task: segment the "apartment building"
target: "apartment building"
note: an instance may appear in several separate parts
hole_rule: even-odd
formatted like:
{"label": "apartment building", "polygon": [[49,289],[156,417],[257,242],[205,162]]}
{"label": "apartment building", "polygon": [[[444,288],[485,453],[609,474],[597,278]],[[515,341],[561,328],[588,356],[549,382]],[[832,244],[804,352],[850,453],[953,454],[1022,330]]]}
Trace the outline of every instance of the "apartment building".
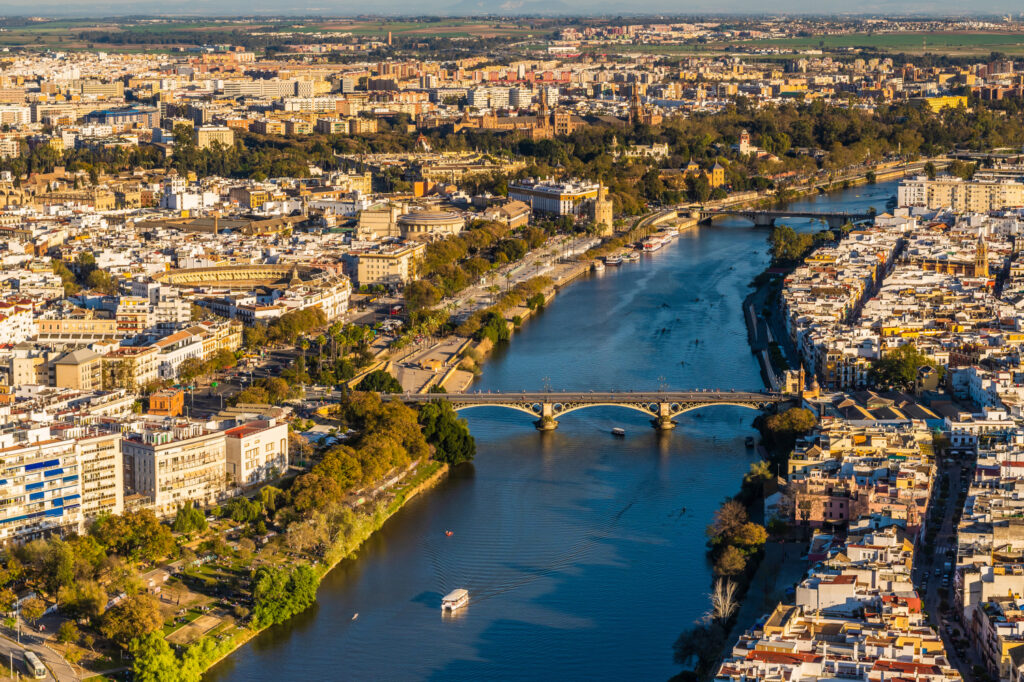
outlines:
{"label": "apartment building", "polygon": [[104,432],[88,426],[59,424],[51,427],[38,427],[0,434],[0,459],[2,470],[0,482],[0,543],[21,542],[52,533],[82,532],[85,522],[105,513],[121,513],[123,509],[123,491],[124,485],[119,434]]}
{"label": "apartment building", "polygon": [[224,431],[208,431],[200,423],[184,420],[170,422],[146,423],[124,436],[122,446],[124,456],[125,480],[128,492],[146,496],[152,509],[159,516],[171,515],[187,501],[202,505],[213,504],[224,496],[226,489],[226,437]]}
{"label": "apartment building", "polygon": [[103,356],[87,348],[80,348],[64,354],[53,362],[54,374],[53,386],[88,391],[101,390],[103,382]]}
{"label": "apartment building", "polygon": [[958,177],[943,177],[930,180],[922,175],[901,181],[898,190],[898,201],[901,206],[920,207],[930,209],[948,208],[954,211],[980,213],[1024,206],[1024,184],[1009,180],[966,181]]}
{"label": "apartment building", "polygon": [[280,474],[287,470],[289,449],[288,444],[288,429],[286,424],[277,422],[273,419],[263,419],[249,422],[225,431],[226,441],[226,468],[227,476],[231,484],[244,487],[257,484],[271,478],[272,473]]}
{"label": "apartment building", "polygon": [[377,249],[358,252],[355,256],[357,263],[355,280],[360,286],[377,284],[390,285],[401,285],[407,283],[416,276],[418,265],[425,255],[426,244],[421,242],[381,246]]}

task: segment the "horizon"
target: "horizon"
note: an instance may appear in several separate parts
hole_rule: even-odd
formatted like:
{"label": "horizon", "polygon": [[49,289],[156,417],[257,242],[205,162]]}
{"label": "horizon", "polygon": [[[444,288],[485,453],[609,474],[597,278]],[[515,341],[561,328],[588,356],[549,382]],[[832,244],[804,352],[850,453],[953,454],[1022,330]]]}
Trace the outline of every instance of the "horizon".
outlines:
{"label": "horizon", "polygon": [[[744,8],[750,0],[728,0],[713,11],[659,7],[656,0],[647,8],[627,11],[608,1],[595,3],[578,0],[507,0],[489,12],[481,0],[441,0],[428,12],[413,11],[423,7],[419,3],[396,0],[394,9],[370,14],[358,11],[359,7],[347,8],[342,2],[336,7],[297,7],[287,12],[274,2],[262,9],[259,2],[242,2],[230,0],[208,7],[186,0],[131,2],[124,0],[102,3],[44,1],[35,3],[36,12],[24,14],[25,4],[0,2],[0,12],[6,13],[2,22],[38,18],[47,20],[74,19],[139,18],[168,20],[220,19],[225,20],[256,18],[263,20],[309,18],[385,19],[504,18],[527,19],[614,19],[618,17],[677,19],[711,19],[778,20],[791,17],[842,21],[876,19],[917,21],[922,20],[991,19],[1003,22],[1008,14],[1011,19],[1024,20],[1020,5],[1012,2],[996,3],[974,11],[967,11],[951,0],[932,2],[879,0],[867,3],[860,11],[822,10],[821,3],[808,0],[789,0],[769,13],[754,7]],[[181,10],[170,10],[177,5],[181,5]],[[238,10],[228,9],[237,4]]]}

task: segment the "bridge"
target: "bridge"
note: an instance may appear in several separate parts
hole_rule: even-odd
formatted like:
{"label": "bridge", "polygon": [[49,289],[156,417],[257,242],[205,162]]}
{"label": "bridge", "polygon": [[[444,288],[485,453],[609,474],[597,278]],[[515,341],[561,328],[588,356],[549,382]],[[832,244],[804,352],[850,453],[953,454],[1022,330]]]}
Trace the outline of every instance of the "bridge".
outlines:
{"label": "bridge", "polygon": [[776,393],[734,391],[580,392],[493,392],[430,394],[383,394],[383,398],[401,400],[408,403],[422,403],[443,398],[451,403],[456,411],[482,407],[501,407],[519,411],[536,418],[534,423],[537,429],[543,431],[554,430],[558,425],[557,418],[582,409],[601,406],[614,406],[638,411],[653,417],[651,425],[660,430],[669,430],[675,427],[674,418],[686,412],[712,406],[735,406],[758,410],[789,401],[789,397]]}
{"label": "bridge", "polygon": [[737,216],[749,220],[757,227],[772,227],[778,218],[805,218],[821,220],[827,224],[830,229],[837,229],[848,223],[854,223],[871,220],[875,217],[875,213],[823,212],[776,210],[734,209],[700,209],[697,216],[702,222],[709,221],[718,216]]}

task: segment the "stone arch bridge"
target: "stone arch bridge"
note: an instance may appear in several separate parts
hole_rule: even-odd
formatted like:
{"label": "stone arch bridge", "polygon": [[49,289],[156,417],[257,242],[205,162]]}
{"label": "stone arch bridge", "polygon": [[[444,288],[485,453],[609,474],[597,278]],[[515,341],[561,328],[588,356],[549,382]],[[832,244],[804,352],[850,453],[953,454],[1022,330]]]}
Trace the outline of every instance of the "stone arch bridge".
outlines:
{"label": "stone arch bridge", "polygon": [[827,224],[830,229],[837,229],[848,223],[856,223],[871,220],[875,217],[875,213],[825,212],[773,210],[737,209],[704,209],[694,212],[701,222],[709,221],[719,216],[733,216],[745,218],[753,223],[755,227],[772,227],[778,218],[804,218],[821,220]]}
{"label": "stone arch bridge", "polygon": [[675,427],[674,418],[689,411],[711,406],[736,406],[759,410],[790,401],[790,397],[775,393],[736,391],[564,392],[494,392],[431,394],[394,394],[381,397],[401,400],[408,403],[422,403],[445,398],[457,411],[480,407],[501,407],[519,411],[534,417],[536,428],[543,431],[557,429],[557,418],[582,409],[601,406],[614,406],[638,411],[651,416],[654,427],[660,430],[669,430]]}

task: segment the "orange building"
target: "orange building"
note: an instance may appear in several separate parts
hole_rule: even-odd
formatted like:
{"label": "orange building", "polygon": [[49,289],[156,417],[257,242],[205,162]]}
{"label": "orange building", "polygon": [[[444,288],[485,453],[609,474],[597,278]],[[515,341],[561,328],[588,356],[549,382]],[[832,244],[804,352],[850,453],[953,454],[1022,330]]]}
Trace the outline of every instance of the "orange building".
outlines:
{"label": "orange building", "polygon": [[153,393],[150,397],[148,413],[156,415],[175,417],[181,415],[184,409],[184,391],[175,389],[170,389]]}

